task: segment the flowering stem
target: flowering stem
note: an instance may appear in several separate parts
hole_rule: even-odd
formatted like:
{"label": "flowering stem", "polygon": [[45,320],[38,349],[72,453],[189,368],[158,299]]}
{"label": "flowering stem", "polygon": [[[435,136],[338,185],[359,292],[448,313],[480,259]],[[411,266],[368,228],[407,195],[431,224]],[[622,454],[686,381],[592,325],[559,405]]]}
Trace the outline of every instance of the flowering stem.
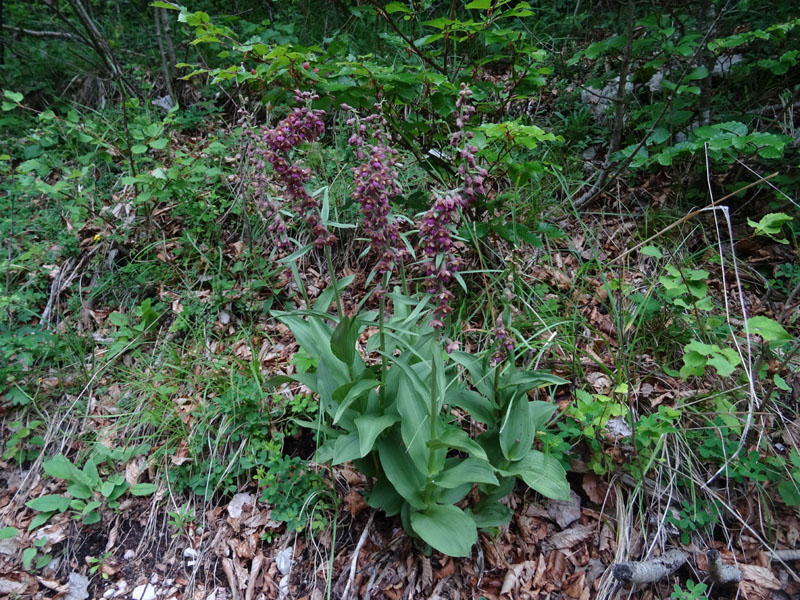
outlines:
{"label": "flowering stem", "polygon": [[384,274],[382,286],[383,293],[381,293],[379,303],[379,336],[381,359],[381,378],[379,392],[379,405],[383,408],[384,404],[386,377],[388,366],[388,359],[386,355],[385,332],[385,310],[386,298],[385,291],[389,281],[389,272]]}
{"label": "flowering stem", "polygon": [[335,273],[332,261],[330,246],[326,245],[324,251],[334,291],[334,294],[337,307],[337,312],[340,318],[344,316],[344,313]]}

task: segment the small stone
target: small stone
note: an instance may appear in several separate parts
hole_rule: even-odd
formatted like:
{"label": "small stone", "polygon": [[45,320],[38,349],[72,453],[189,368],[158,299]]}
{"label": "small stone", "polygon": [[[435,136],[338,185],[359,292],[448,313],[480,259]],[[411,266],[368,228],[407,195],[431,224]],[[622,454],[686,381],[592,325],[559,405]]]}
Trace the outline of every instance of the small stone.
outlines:
{"label": "small stone", "polygon": [[291,547],[287,547],[280,551],[277,555],[275,559],[278,570],[284,575],[288,574],[290,572],[292,564],[293,548]]}
{"label": "small stone", "polygon": [[105,599],[109,599],[117,594],[117,590],[113,587],[108,589],[104,592],[102,597]]}
{"label": "small stone", "polygon": [[89,596],[88,588],[89,584],[89,578],[76,572],[71,572],[69,575],[69,579],[68,590],[65,596],[65,600],[86,600]]}
{"label": "small stone", "polygon": [[136,552],[134,550],[130,549],[125,552],[123,557],[125,560],[129,560],[135,557],[136,556]]}
{"label": "small stone", "polygon": [[133,591],[131,596],[133,600],[155,600],[156,596],[156,589],[154,585],[148,584],[144,584],[136,587]]}

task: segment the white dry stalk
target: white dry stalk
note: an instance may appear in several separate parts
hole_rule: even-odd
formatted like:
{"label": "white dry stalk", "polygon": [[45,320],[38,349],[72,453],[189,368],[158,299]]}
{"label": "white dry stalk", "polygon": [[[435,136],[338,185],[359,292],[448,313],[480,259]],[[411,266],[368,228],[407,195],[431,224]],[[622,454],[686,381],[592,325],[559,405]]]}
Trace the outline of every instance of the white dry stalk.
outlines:
{"label": "white dry stalk", "polygon": [[[346,586],[342,595],[342,600],[347,600],[351,588],[354,582],[355,578],[359,554],[365,542],[374,518],[375,512],[373,511],[369,518],[367,523],[363,530],[353,554],[350,567],[349,577]],[[354,594],[356,593],[354,589]]]}
{"label": "white dry stalk", "polygon": [[[710,205],[702,210],[711,210],[714,217],[718,246],[722,279],[722,289],[727,323],[732,335],[733,341],[747,377],[749,396],[747,419],[738,446],[736,450],[711,477],[705,484],[710,485],[728,466],[739,455],[745,444],[752,425],[755,412],[760,405],[756,392],[753,374],[752,345],[743,290],[735,252],[733,231],[730,216],[729,206],[717,206],[714,199],[710,176],[710,169],[707,142],[704,146],[707,184],[710,197],[712,201]],[[725,259],[721,234],[717,214],[719,209],[724,216],[727,228],[730,250],[739,302],[741,308],[746,340],[746,359],[732,326],[726,278]]]}
{"label": "white dry stalk", "polygon": [[[613,481],[611,485],[614,489],[616,500],[616,519],[617,523],[616,534],[616,548],[614,562],[622,562],[630,555],[631,533],[633,520],[632,511],[638,491],[634,490],[627,503],[622,501],[623,495],[623,489],[618,481]],[[597,600],[611,600],[616,597],[619,585],[611,575],[611,566],[603,574],[598,589]]]}

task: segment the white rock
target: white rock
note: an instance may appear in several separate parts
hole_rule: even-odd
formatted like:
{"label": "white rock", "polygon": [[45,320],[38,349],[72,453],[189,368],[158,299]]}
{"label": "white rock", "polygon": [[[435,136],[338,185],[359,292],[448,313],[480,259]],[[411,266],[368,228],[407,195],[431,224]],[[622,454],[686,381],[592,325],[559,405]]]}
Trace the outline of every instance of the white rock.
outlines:
{"label": "white rock", "polygon": [[227,507],[227,511],[231,518],[240,518],[246,507],[249,507],[248,511],[252,509],[255,505],[255,501],[253,495],[248,493],[239,493],[234,496]]}
{"label": "white rock", "polygon": [[89,596],[88,588],[89,584],[89,578],[76,572],[71,572],[69,575],[69,579],[68,590],[65,596],[65,600],[86,600]]}
{"label": "white rock", "polygon": [[136,556],[136,552],[134,550],[130,549],[125,552],[123,557],[125,560],[129,560],[135,557]]}
{"label": "white rock", "polygon": [[135,587],[131,595],[132,600],[155,600],[156,596],[156,589],[153,585],[148,583]]}
{"label": "white rock", "polygon": [[285,575],[289,573],[292,565],[293,547],[287,547],[280,551],[277,555],[275,561],[276,561],[276,565],[281,574]]}
{"label": "white rock", "polygon": [[104,592],[102,597],[105,599],[108,599],[114,596],[118,593],[116,589],[113,587],[111,587]]}

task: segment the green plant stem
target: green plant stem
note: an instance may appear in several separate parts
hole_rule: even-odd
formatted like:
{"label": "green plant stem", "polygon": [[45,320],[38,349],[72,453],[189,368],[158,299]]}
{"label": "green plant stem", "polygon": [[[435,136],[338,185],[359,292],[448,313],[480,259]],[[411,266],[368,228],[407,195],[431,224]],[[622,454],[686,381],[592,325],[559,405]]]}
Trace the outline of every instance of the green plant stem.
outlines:
{"label": "green plant stem", "polygon": [[386,376],[388,368],[388,359],[386,354],[385,331],[385,311],[386,297],[385,295],[389,280],[389,273],[387,272],[384,276],[382,284],[382,291],[379,303],[379,313],[378,317],[380,352],[381,356],[381,372],[379,392],[379,403],[382,412],[384,407],[386,380]]}
{"label": "green plant stem", "polygon": [[344,312],[336,278],[336,276],[332,261],[331,251],[329,246],[325,246],[325,256],[334,291],[334,295],[337,307],[337,312],[340,318],[344,316]]}

